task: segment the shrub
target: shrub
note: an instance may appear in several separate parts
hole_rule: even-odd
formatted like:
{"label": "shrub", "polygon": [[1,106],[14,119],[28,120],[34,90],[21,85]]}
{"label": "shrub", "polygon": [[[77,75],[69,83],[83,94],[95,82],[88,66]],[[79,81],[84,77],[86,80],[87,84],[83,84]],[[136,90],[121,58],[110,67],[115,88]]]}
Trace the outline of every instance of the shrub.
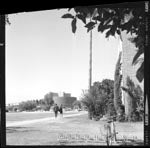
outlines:
{"label": "shrub", "polygon": [[88,110],[88,117],[91,121],[92,120],[92,116],[93,116],[92,112]]}
{"label": "shrub", "polygon": [[[113,103],[114,93],[113,89],[114,87],[114,82],[113,80],[105,79],[101,82],[95,82],[89,91],[85,93],[83,91],[83,97],[81,99],[82,104],[88,108],[89,116],[90,119],[95,116],[99,116],[97,118],[102,115],[107,114],[109,112],[110,115],[112,115],[116,114],[115,111]],[[97,120],[99,119],[95,119]]]}
{"label": "shrub", "polygon": [[35,108],[36,108],[36,104],[32,101],[28,101],[24,102],[21,102],[19,105],[19,110],[22,111],[30,111]]}
{"label": "shrub", "polygon": [[125,115],[126,114],[121,114],[123,115],[118,115],[116,120],[120,122],[122,122],[126,121],[125,118],[126,120]]}
{"label": "shrub", "polygon": [[125,113],[125,109],[124,105],[120,105],[119,109],[118,110],[117,119],[116,120],[120,122],[122,122],[126,121]]}
{"label": "shrub", "polygon": [[114,107],[114,104],[112,103],[108,105],[107,114],[110,116],[115,116],[116,115],[116,111]]}
{"label": "shrub", "polygon": [[93,119],[96,121],[99,121],[101,117],[102,116],[98,115],[100,116],[94,115]]}
{"label": "shrub", "polygon": [[122,87],[123,91],[124,91],[128,94],[128,98],[125,99],[128,99],[128,104],[125,105],[128,105],[128,109],[127,114],[128,117],[126,117],[126,120],[136,122],[134,121],[139,121],[143,120],[144,108],[144,101],[143,92],[139,85],[135,85],[133,81],[129,78],[131,77],[127,77],[126,83],[127,87],[125,88],[126,87]]}

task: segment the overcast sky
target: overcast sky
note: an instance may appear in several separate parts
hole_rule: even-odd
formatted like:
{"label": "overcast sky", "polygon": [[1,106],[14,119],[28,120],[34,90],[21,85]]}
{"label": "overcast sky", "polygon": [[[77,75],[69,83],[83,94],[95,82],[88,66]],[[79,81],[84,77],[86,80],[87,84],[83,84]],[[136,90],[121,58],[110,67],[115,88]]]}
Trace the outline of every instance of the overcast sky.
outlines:
{"label": "overcast sky", "polygon": [[[62,19],[61,16],[67,12],[67,9],[63,9],[61,10],[54,10],[42,11],[23,13],[13,14],[9,15],[9,17],[11,24],[6,26],[6,103],[11,103],[20,102],[25,100],[42,99],[46,93],[51,92],[63,92],[61,91],[67,92],[76,97],[80,97],[82,93],[82,90],[88,89],[89,61],[89,45],[90,35],[84,27],[84,24],[79,20],[77,24],[77,31],[74,35],[71,30],[71,19]],[[118,50],[118,40],[112,36],[108,39],[105,38],[105,34],[98,33],[96,29],[93,32],[93,61],[92,82],[101,81],[106,78],[114,80],[114,74],[115,66],[117,58]]]}

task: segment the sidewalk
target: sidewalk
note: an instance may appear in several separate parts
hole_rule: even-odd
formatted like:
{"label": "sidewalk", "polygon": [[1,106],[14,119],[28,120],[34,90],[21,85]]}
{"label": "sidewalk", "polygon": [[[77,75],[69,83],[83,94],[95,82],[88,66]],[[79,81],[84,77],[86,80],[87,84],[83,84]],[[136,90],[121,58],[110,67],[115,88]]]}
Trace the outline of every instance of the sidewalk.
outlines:
{"label": "sidewalk", "polygon": [[[64,122],[59,119],[62,119],[58,116],[55,120],[55,117],[50,117],[42,119],[36,119],[32,120],[20,121],[7,123],[6,121],[6,127],[18,126],[23,125],[31,124],[41,122],[48,121],[52,123],[53,122],[57,122],[62,123]],[[87,112],[78,112],[80,113],[65,115],[63,115],[63,118],[71,117],[76,116],[87,114]]]}

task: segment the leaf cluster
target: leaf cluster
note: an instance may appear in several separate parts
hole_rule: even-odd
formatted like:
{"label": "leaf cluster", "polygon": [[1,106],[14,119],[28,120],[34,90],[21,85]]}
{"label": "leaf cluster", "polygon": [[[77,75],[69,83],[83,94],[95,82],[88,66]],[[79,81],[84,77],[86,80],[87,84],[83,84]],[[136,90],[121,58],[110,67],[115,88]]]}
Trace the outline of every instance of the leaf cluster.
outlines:
{"label": "leaf cluster", "polygon": [[114,82],[113,80],[105,79],[101,82],[94,82],[90,90],[86,93],[84,93],[83,97],[81,99],[82,103],[90,110],[92,110],[95,114],[99,115],[96,113],[98,112],[102,114],[108,113],[108,111],[112,111],[114,107],[113,105],[113,101],[114,93],[113,95]]}
{"label": "leaf cluster", "polygon": [[[93,29],[97,26],[97,31],[103,33],[105,30],[106,38],[110,36],[115,36],[116,34],[120,35],[122,31],[126,31],[127,33],[134,34],[134,39],[133,37],[132,41],[138,49],[137,53],[133,59],[133,64],[137,63],[138,58],[144,53],[144,42],[145,31],[144,33],[145,27],[145,11],[143,7],[139,8],[135,7],[129,7],[123,8],[125,7],[119,8],[104,8],[97,6],[90,6],[88,7],[78,7],[72,8],[75,12],[74,16],[70,13],[65,14],[61,17],[64,18],[71,18],[72,20],[71,24],[72,28],[72,32],[75,33],[77,28],[76,24],[78,19],[82,21],[85,25],[85,27],[87,31],[88,32]],[[144,60],[137,71],[137,72],[136,76],[140,83],[144,78]],[[86,20],[90,18],[90,22]],[[69,12],[72,9],[68,9]]]}

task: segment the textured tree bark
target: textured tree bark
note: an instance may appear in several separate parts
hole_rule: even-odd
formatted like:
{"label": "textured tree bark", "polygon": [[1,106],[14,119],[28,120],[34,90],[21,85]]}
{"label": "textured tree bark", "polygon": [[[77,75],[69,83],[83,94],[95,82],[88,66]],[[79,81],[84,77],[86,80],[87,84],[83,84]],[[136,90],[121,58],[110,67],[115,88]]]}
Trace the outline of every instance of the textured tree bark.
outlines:
{"label": "textured tree bark", "polygon": [[125,94],[125,113],[129,121],[131,120],[131,116],[134,111],[135,111],[137,106],[136,101],[137,100],[133,97],[135,96],[131,96],[133,95],[129,93],[131,92],[128,92],[128,89],[126,89]]}
{"label": "textured tree bark", "polygon": [[120,104],[119,103],[120,99],[119,101],[120,97],[120,78],[121,80],[120,73],[120,69],[121,65],[120,64],[122,52],[121,53],[120,51],[119,56],[116,66],[114,78],[114,106],[116,111],[116,113],[118,109]]}
{"label": "textured tree bark", "polygon": [[126,98],[127,102],[126,106],[129,107],[126,109],[129,109],[125,111],[128,112],[126,114],[128,118],[129,121],[131,121],[131,117],[133,110],[133,103],[132,98],[127,92],[127,97]]}

